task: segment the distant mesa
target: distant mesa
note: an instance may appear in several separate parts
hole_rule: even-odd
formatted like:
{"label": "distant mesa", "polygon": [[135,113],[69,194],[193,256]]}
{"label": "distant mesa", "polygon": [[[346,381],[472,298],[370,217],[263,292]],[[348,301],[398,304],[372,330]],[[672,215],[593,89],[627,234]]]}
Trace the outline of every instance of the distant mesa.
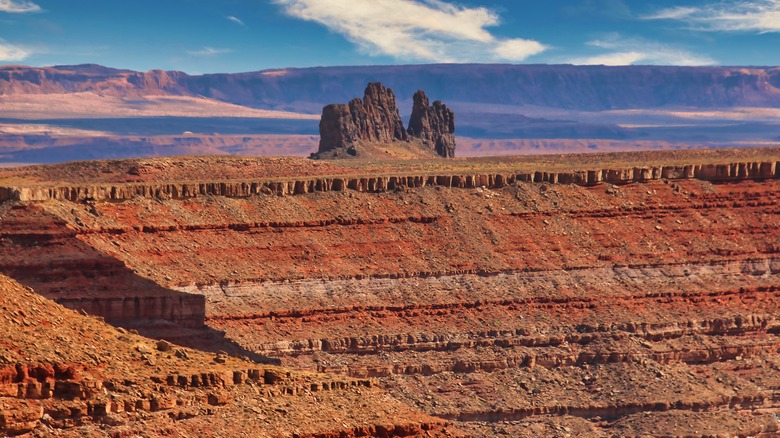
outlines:
{"label": "distant mesa", "polygon": [[363,158],[403,158],[432,157],[438,156],[448,158],[454,157],[456,147],[454,134],[455,128],[453,111],[437,100],[431,106],[427,96],[422,90],[418,90],[413,97],[414,104],[409,123],[409,130],[405,129],[398,110],[394,92],[377,81],[367,84],[363,99],[357,98],[353,99],[347,104],[330,104],[323,108],[320,124],[320,141],[318,151],[311,156],[317,159],[358,157]]}

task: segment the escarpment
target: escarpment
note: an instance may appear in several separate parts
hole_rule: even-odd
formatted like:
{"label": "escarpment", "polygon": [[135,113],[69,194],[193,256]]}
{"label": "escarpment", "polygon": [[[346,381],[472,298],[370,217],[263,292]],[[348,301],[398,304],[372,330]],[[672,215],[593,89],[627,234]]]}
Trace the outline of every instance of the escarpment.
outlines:
{"label": "escarpment", "polygon": [[414,105],[408,132],[404,127],[397,106],[394,92],[377,82],[372,82],[366,87],[363,99],[355,98],[347,104],[330,104],[323,108],[320,124],[320,140],[318,152],[312,155],[313,158],[334,158],[353,157],[372,158],[383,157],[374,150],[380,146],[388,146],[398,142],[413,142],[414,146],[434,151],[438,156],[453,158],[455,149],[454,127],[454,113],[439,101],[430,106],[427,98],[421,90],[414,95]]}
{"label": "escarpment", "polygon": [[496,104],[512,104],[574,109],[590,111],[599,110],[666,107],[718,108],[759,106],[772,107],[780,106],[780,70],[776,67],[749,67],[608,66],[537,65],[436,64],[428,65],[345,67],[326,67],[193,76],[178,72],[136,72],[93,65],[44,67],[0,66],[0,95],[99,91],[107,95],[130,97],[163,93],[206,97],[252,107],[267,108],[289,108],[292,104],[307,103],[321,105],[371,81],[382,81],[400,92],[412,94],[417,86],[445,99]]}
{"label": "escarpment", "polygon": [[[221,391],[239,391],[232,402],[252,411],[250,391],[270,389],[269,404],[318,400],[317,408],[346,396],[359,417],[362,396],[390,406],[380,415],[411,415],[407,426],[416,431],[444,428],[447,420],[468,436],[536,436],[568,433],[591,436],[670,434],[674,435],[777,434],[780,336],[780,184],[777,149],[624,155],[403,162],[223,161],[224,167],[255,169],[247,179],[227,178],[223,181],[167,181],[113,162],[0,172],[11,193],[0,205],[0,271],[45,296],[110,320],[110,304],[124,296],[194,297],[202,303],[199,328],[178,317],[186,307],[140,316],[142,332],[181,345],[274,359],[287,368],[318,375],[276,374],[274,366],[234,364],[222,370],[243,383],[214,388],[209,368],[192,370],[168,368],[166,353],[135,354],[159,382],[141,401],[169,390],[183,404],[162,412],[191,412],[197,397],[219,403]],[[56,366],[70,361],[33,358],[18,372],[14,355],[8,375],[27,384],[14,394],[38,394],[36,363],[54,367],[54,381],[78,379],[56,374]],[[159,171],[195,173],[187,160],[162,159],[144,164]],[[78,171],[86,176],[78,185],[45,184],[44,176]],[[344,435],[373,435],[385,421],[373,420],[368,429],[345,420]],[[280,169],[293,164],[304,166],[284,177]],[[117,405],[127,410],[126,396],[117,394]],[[261,411],[268,420],[280,418],[279,412]],[[65,298],[99,304],[87,308]],[[24,326],[23,315],[7,315]]]}
{"label": "escarpment", "polygon": [[570,184],[589,186],[605,183],[618,185],[663,180],[675,180],[696,179],[705,181],[720,182],[773,179],[780,178],[780,162],[776,161],[705,164],[633,167],[595,170],[560,171],[512,171],[484,173],[454,173],[402,175],[384,174],[380,171],[374,176],[353,176],[286,178],[282,180],[267,179],[250,181],[229,181],[141,184],[137,183],[52,186],[31,185],[24,187],[0,186],[0,201],[40,201],[49,200],[90,201],[119,201],[137,198],[185,199],[207,196],[245,197],[267,194],[283,196],[322,192],[352,190],[360,192],[381,192],[435,186],[450,188],[500,188],[519,182]]}

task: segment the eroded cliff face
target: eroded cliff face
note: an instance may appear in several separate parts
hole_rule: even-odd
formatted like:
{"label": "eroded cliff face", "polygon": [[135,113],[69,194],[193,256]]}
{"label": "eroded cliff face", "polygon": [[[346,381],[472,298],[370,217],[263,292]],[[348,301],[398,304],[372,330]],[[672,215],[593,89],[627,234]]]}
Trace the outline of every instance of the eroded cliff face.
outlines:
{"label": "eroded cliff face", "polygon": [[95,201],[120,201],[138,198],[157,199],[188,199],[212,195],[239,198],[268,194],[283,196],[349,190],[374,193],[437,186],[448,188],[479,188],[498,189],[520,182],[560,184],[573,184],[585,186],[593,186],[603,183],[620,185],[662,180],[681,180],[692,179],[716,182],[734,182],[750,180],[780,179],[780,161],[763,161],[722,164],[704,164],[632,167],[605,169],[569,171],[538,171],[474,173],[460,173],[444,172],[440,175],[412,174],[407,175],[379,174],[373,177],[344,175],[331,177],[309,176],[305,177],[277,179],[267,178],[252,180],[175,183],[128,183],[118,184],[0,186],[0,202],[9,200],[16,201],[68,200],[76,202]]}

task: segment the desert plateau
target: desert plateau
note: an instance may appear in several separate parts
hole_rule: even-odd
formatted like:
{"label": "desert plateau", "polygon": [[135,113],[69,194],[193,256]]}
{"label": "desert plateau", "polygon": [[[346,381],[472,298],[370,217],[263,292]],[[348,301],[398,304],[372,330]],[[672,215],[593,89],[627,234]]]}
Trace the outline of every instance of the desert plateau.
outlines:
{"label": "desert plateau", "polygon": [[317,161],[299,158],[193,157],[81,162],[0,170],[1,259],[4,317],[3,432],[60,435],[206,434],[224,436],[251,430],[253,436],[433,436],[648,435],[659,427],[685,435],[772,435],[777,433],[778,343],[778,192],[780,150],[764,149],[684,151],[467,159]]}
{"label": "desert plateau", "polygon": [[780,437],[780,50],[780,0],[554,0],[539,3],[480,0],[346,0],[107,1],[0,0],[0,438],[218,438],[455,438]]}

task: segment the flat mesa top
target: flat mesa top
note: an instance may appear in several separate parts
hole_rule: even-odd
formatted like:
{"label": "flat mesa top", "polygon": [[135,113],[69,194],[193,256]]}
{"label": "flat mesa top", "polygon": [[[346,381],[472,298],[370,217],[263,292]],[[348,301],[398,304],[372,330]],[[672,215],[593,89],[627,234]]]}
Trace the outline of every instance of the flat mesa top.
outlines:
{"label": "flat mesa top", "polygon": [[0,186],[50,185],[59,184],[104,184],[206,181],[225,181],[269,179],[282,180],[286,178],[404,174],[483,173],[509,171],[525,172],[538,171],[570,171],[624,168],[638,166],[714,164],[741,162],[780,161],[780,147],[761,148],[676,150],[666,151],[572,154],[441,159],[403,160],[313,160],[297,157],[192,156],[88,161],[0,169]]}

